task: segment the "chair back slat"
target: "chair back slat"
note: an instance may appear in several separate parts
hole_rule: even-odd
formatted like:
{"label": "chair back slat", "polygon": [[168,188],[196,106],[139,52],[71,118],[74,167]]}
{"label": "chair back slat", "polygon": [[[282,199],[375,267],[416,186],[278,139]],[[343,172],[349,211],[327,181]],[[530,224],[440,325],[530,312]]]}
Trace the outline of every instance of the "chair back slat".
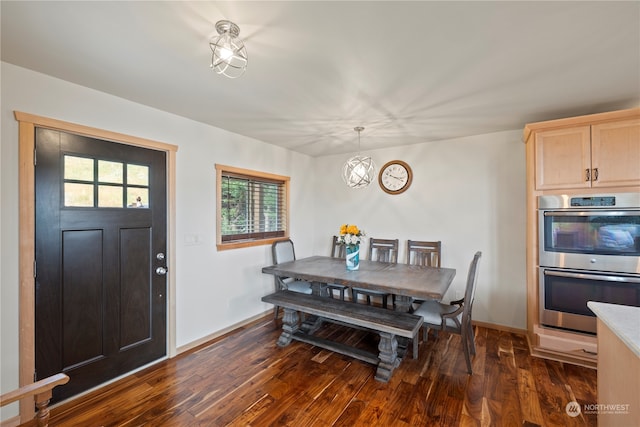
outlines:
{"label": "chair back slat", "polygon": [[368,254],[369,260],[380,262],[397,263],[398,255],[399,239],[386,239],[370,238]]}
{"label": "chair back slat", "polygon": [[338,236],[332,236],[332,242],[331,257],[344,259],[346,256],[345,245],[341,244],[339,244],[338,240]]}
{"label": "chair back slat", "polygon": [[406,255],[407,259],[406,263],[412,265],[441,267],[441,241],[425,241],[407,240],[407,250]]}

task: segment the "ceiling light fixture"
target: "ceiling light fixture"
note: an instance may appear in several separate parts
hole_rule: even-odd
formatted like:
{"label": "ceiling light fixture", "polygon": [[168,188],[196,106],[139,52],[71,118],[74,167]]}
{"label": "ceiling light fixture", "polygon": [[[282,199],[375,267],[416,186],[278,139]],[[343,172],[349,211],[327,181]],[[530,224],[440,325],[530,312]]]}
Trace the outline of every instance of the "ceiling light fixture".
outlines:
{"label": "ceiling light fixture", "polygon": [[360,134],[364,129],[364,127],[358,126],[353,129],[358,132],[358,155],[355,156],[346,161],[342,170],[342,178],[347,185],[352,188],[363,188],[368,186],[375,178],[375,165],[371,157],[367,156],[361,156],[359,152],[360,150]]}
{"label": "ceiling light fixture", "polygon": [[226,20],[222,20],[217,22],[215,26],[219,36],[211,39],[209,43],[212,52],[211,67],[216,73],[224,75],[230,78],[235,78],[239,77],[245,72],[248,62],[247,52],[243,41],[238,37],[240,31],[238,26],[233,22]]}

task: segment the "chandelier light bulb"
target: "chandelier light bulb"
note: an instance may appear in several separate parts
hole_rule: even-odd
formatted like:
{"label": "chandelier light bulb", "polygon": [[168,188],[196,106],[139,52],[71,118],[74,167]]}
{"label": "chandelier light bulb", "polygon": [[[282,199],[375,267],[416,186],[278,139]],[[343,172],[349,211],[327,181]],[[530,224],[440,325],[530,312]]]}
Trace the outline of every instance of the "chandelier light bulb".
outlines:
{"label": "chandelier light bulb", "polygon": [[226,47],[222,47],[219,52],[220,58],[224,61],[228,62],[228,61],[233,55],[233,51],[230,49]]}

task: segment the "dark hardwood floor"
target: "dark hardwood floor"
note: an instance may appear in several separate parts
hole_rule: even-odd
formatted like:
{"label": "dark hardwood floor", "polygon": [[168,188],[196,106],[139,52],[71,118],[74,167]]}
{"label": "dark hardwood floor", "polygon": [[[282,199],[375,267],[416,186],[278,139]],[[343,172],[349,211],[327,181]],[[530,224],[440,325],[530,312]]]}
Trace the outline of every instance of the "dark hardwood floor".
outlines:
{"label": "dark hardwood floor", "polygon": [[[474,375],[467,374],[459,336],[441,332],[436,337],[431,331],[428,342],[420,344],[420,357],[416,361],[406,356],[387,385],[374,380],[375,368],[371,365],[303,343],[295,342],[285,348],[275,346],[281,324],[267,317],[211,343],[123,379],[98,391],[52,408],[50,426],[393,426],[521,426],[596,426],[596,415],[567,416],[566,404],[576,400],[580,405],[596,403],[596,370],[530,357],[524,336],[476,326],[477,355],[473,360]],[[372,349],[377,347],[377,336],[328,323],[321,331],[322,335]]]}

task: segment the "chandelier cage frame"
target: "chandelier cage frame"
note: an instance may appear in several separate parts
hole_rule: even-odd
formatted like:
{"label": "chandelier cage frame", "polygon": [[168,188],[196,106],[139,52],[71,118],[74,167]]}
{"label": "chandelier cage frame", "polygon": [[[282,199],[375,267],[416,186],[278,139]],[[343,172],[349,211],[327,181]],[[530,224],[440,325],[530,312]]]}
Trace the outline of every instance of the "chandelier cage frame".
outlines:
{"label": "chandelier cage frame", "polygon": [[240,28],[234,23],[227,20],[221,20],[216,23],[215,28],[219,35],[210,40],[209,44],[212,54],[210,67],[218,74],[222,74],[229,78],[237,78],[243,75],[246,70],[248,63],[248,58],[246,48],[243,41],[239,38]]}
{"label": "chandelier cage frame", "polygon": [[375,172],[375,164],[370,156],[364,156],[360,155],[360,134],[365,128],[361,126],[353,128],[358,134],[358,154],[348,159],[343,166],[342,171],[342,177],[344,182],[351,188],[365,188],[374,181],[376,173]]}

